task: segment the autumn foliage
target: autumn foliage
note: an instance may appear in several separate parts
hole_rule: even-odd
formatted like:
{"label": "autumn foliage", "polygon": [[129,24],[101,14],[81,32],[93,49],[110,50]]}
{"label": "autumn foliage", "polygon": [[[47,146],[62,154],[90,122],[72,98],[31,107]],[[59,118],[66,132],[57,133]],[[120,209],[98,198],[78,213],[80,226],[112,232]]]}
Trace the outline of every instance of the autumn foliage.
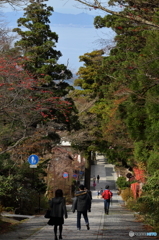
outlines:
{"label": "autumn foliage", "polygon": [[[53,112],[53,110],[64,111],[66,107],[70,107],[70,103],[59,98],[54,96],[53,92],[46,89],[45,88],[44,84],[42,79],[38,79],[27,71],[24,71],[22,66],[18,64],[21,60],[21,58],[15,59],[8,57],[4,57],[0,59],[0,65],[1,63],[0,69],[1,79],[0,88],[1,96],[0,94],[1,100],[0,98],[1,104],[1,110],[9,115],[17,110],[17,114],[33,114],[34,110],[34,117],[50,118],[53,119],[57,117]],[[21,104],[25,102],[25,105]]]}

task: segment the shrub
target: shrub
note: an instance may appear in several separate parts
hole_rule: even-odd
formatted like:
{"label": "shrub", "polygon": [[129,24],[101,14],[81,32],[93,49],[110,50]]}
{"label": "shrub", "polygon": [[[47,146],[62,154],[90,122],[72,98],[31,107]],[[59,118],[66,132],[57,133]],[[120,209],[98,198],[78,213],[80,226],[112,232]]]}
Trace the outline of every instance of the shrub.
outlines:
{"label": "shrub", "polygon": [[133,199],[133,194],[131,189],[129,188],[127,188],[121,191],[121,196],[123,200],[127,202],[129,198],[130,199]]}
{"label": "shrub", "polygon": [[159,156],[159,152],[156,152],[152,151],[152,154],[151,152],[150,156],[147,161],[147,167],[149,174],[153,175],[156,170],[159,169],[159,161],[158,163]]}
{"label": "shrub", "polygon": [[126,177],[121,176],[123,177],[118,177],[117,181],[116,182],[117,186],[121,189],[127,189],[125,188],[129,187],[129,185],[130,185],[128,181],[126,181]]}
{"label": "shrub", "polygon": [[5,210],[7,212],[11,212],[15,209],[12,207],[5,207],[4,211]]}
{"label": "shrub", "polygon": [[126,204],[128,208],[134,211],[139,212],[139,207],[137,203],[137,200],[135,199],[131,199],[130,197],[127,201],[127,204]]}
{"label": "shrub", "polygon": [[0,204],[0,214],[4,211],[4,207]]}

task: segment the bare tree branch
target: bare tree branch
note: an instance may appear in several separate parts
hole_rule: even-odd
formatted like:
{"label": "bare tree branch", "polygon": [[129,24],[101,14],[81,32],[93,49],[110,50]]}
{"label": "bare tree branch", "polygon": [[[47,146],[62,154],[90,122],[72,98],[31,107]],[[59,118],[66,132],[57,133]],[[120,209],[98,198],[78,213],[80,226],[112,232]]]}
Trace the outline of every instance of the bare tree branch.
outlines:
{"label": "bare tree branch", "polygon": [[28,137],[23,136],[22,138],[17,141],[16,142],[13,146],[11,146],[4,150],[0,152],[0,155],[6,152],[8,152],[12,149],[14,148],[20,143],[24,140],[28,138]]}
{"label": "bare tree branch", "polygon": [[159,25],[156,24],[143,18],[142,17],[133,15],[133,16],[128,15],[122,12],[119,12],[113,11],[107,8],[102,5],[101,4],[98,0],[92,0],[93,3],[83,0],[74,0],[81,3],[89,7],[91,7],[95,9],[99,9],[106,12],[111,14],[114,15],[125,18],[138,22],[142,23],[155,28],[155,29],[159,29]]}

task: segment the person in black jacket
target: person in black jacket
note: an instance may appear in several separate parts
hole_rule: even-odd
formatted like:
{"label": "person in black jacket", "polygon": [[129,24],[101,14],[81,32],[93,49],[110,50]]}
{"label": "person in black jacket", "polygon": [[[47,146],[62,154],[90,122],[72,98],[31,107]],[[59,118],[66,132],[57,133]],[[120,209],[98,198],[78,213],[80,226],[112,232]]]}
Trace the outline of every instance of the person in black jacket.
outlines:
{"label": "person in black jacket", "polygon": [[51,215],[50,213],[51,217],[49,221],[48,220],[48,225],[54,225],[54,229],[55,239],[56,240],[58,239],[57,236],[57,226],[59,226],[59,239],[63,239],[62,238],[62,232],[64,221],[64,215],[66,219],[67,217],[67,211],[66,207],[65,198],[63,196],[63,191],[61,189],[57,189],[55,192],[55,198],[52,198],[51,203],[50,201]]}
{"label": "person in black jacket", "polygon": [[86,225],[88,231],[90,229],[89,225],[89,221],[87,213],[87,211],[92,211],[89,209],[91,205],[91,200],[89,194],[84,189],[84,185],[80,185],[79,188],[79,192],[78,190],[75,194],[75,197],[73,202],[72,209],[73,213],[74,213],[76,209],[77,211],[77,229],[80,230],[81,228],[81,215],[83,215]]}
{"label": "person in black jacket", "polygon": [[98,174],[97,177],[97,183],[99,183],[100,176]]}

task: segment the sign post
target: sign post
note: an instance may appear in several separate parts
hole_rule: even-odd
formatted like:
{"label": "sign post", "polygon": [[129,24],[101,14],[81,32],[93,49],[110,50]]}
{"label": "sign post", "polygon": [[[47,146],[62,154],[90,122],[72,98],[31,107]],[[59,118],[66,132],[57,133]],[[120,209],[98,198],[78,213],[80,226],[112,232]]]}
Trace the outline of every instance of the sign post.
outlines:
{"label": "sign post", "polygon": [[129,171],[126,175],[126,176],[129,180],[129,198],[131,194],[130,195],[131,186],[130,184],[130,180],[133,176]]}
{"label": "sign post", "polygon": [[[66,172],[64,172],[62,176],[63,176],[64,179],[67,179],[68,177],[68,173]],[[64,180],[64,188],[66,188],[66,180]]]}
{"label": "sign post", "polygon": [[29,156],[28,161],[30,164],[30,168],[37,168],[37,164],[39,161],[39,157],[37,155],[33,154]]}
{"label": "sign post", "polygon": [[39,161],[39,157],[36,155],[33,154],[29,156],[28,161],[30,164],[30,168],[32,168],[33,170],[33,182],[32,185],[34,189],[34,167],[35,168],[37,168],[37,164]]}

